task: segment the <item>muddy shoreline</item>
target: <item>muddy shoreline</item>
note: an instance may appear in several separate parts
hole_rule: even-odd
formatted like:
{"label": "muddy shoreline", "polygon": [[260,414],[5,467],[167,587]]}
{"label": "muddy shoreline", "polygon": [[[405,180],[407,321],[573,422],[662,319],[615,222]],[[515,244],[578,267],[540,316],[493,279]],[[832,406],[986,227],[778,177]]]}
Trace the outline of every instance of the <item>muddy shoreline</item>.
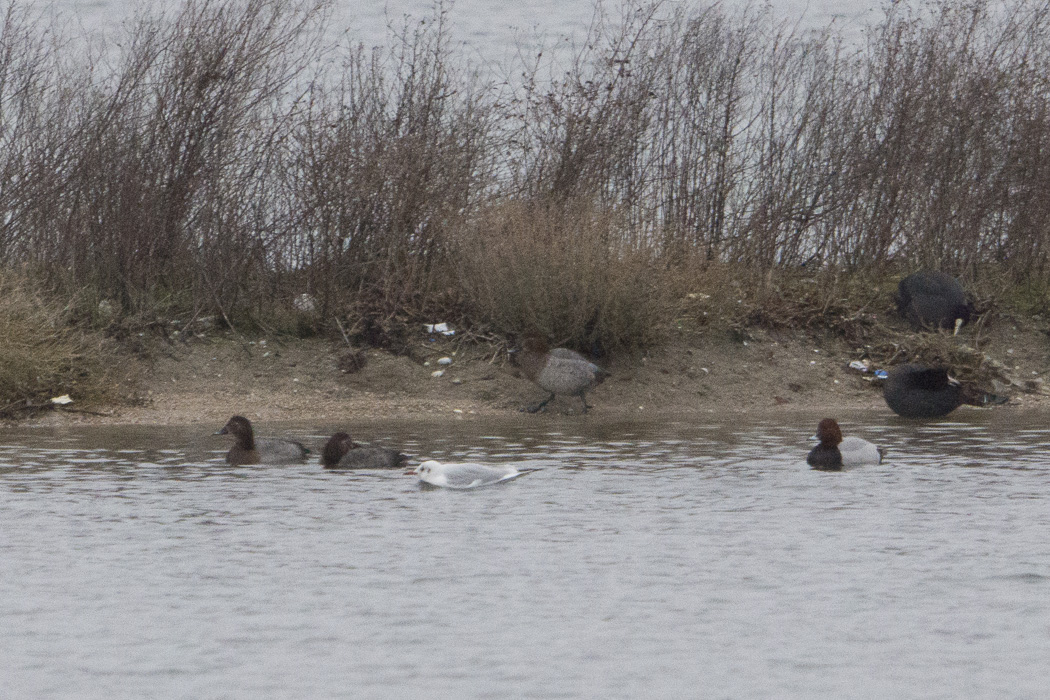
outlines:
{"label": "muddy shoreline", "polygon": [[[517,373],[498,346],[424,337],[401,356],[377,349],[351,350],[344,343],[321,339],[249,338],[231,332],[159,347],[148,359],[129,360],[120,393],[127,399],[117,405],[84,407],[73,404],[21,421],[21,425],[92,424],[221,424],[232,414],[242,414],[258,422],[313,421],[338,424],[380,419],[454,420],[472,417],[521,416],[520,408],[543,397],[543,392]],[[613,376],[588,395],[594,410],[583,416],[577,399],[552,401],[548,414],[592,422],[672,418],[700,420],[728,412],[812,412],[879,411],[892,416],[870,374],[850,369],[850,362],[863,356],[863,348],[853,348],[840,338],[798,331],[750,329],[744,339],[732,331],[711,330],[682,336],[656,351],[602,362]],[[992,410],[1009,411],[1050,408],[1050,396],[1041,381],[1050,365],[1050,343],[1039,323],[1024,324],[1007,319],[984,331],[980,346],[991,361],[1004,366],[1010,403]],[[452,363],[439,366],[441,357]]]}

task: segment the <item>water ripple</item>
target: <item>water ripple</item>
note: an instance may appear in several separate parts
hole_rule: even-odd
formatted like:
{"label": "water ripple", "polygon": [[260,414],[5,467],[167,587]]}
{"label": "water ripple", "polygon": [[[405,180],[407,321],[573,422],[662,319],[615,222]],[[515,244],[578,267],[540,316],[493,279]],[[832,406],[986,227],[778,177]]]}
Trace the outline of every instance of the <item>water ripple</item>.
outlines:
{"label": "water ripple", "polygon": [[[542,468],[513,483],[472,492],[424,491],[404,471],[332,472],[313,464],[284,467],[229,467],[222,462],[223,442],[193,429],[8,430],[0,450],[0,555],[5,563],[0,600],[1,647],[9,682],[35,696],[173,696],[289,697],[395,697],[410,695],[573,697],[681,696],[683,688],[702,688],[710,696],[903,696],[916,687],[937,687],[942,696],[991,696],[1007,686],[1019,697],[1040,695],[1048,679],[1047,584],[1050,580],[1047,429],[1039,422],[970,411],[974,420],[916,424],[863,415],[841,419],[845,429],[888,446],[889,460],[877,467],[833,475],[809,470],[803,462],[816,419],[803,416],[789,423],[737,420],[727,426],[681,423],[594,426],[569,419],[556,431],[528,419],[490,424],[349,426],[355,434],[382,436],[418,457],[465,458]],[[335,426],[287,426],[318,444]]]}

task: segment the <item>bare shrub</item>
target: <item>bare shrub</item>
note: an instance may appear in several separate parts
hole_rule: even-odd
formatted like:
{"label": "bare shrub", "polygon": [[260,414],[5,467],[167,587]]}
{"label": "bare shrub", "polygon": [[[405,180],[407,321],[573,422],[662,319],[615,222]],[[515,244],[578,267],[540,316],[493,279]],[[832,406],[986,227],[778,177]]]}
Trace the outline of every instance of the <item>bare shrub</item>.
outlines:
{"label": "bare shrub", "polygon": [[59,204],[64,193],[60,174],[68,169],[73,153],[70,136],[76,125],[75,103],[88,85],[63,60],[60,44],[24,6],[9,2],[4,8],[0,28],[0,260],[5,264],[36,259],[50,262],[52,247],[43,232],[61,221]]}
{"label": "bare shrub", "polygon": [[525,68],[524,80],[504,100],[510,127],[506,134],[508,192],[515,198],[568,199],[591,199],[619,206],[628,216],[633,206],[642,204],[634,200],[630,188],[644,174],[637,172],[640,138],[650,128],[652,96],[650,73],[640,74],[654,63],[638,59],[651,43],[658,3],[642,3],[626,6],[623,18],[612,21],[599,5],[593,26],[563,74],[544,78],[537,63]]}
{"label": "bare shrub", "polygon": [[623,222],[613,213],[583,201],[563,202],[509,202],[485,209],[455,241],[464,303],[471,317],[506,335],[538,332],[559,342],[587,349],[598,346],[611,351],[653,345],[670,329],[681,292],[677,278],[654,262],[649,250],[624,244]]}
{"label": "bare shrub", "polygon": [[[288,129],[288,93],[298,72],[312,62],[312,52],[302,43],[320,8],[266,0],[224,3],[188,1],[171,21],[162,16],[145,17],[132,27],[113,73],[82,84],[64,142],[66,156],[48,189],[62,193],[54,201],[37,203],[51,212],[50,230],[33,230],[30,256],[44,264],[53,284],[71,290],[89,286],[131,314],[190,308],[233,308],[245,294],[263,296],[257,275],[274,261],[268,258],[270,240],[285,233],[288,223],[268,181],[277,165],[274,146]],[[49,195],[43,187],[36,197]]]}
{"label": "bare shrub", "polygon": [[[1050,251],[1046,227],[1050,186],[1050,7],[1043,3],[893,3],[865,46],[851,47],[830,32],[803,34],[765,9],[684,8],[629,1],[616,18],[600,6],[594,24],[567,65],[548,67],[534,57],[504,68],[510,79],[501,87],[453,51],[445,10],[394,35],[388,49],[323,47],[324,0],[189,0],[173,15],[146,15],[130,28],[121,45],[83,56],[16,5],[8,5],[0,24],[0,262],[8,267],[29,263],[57,292],[93,308],[104,298],[129,317],[218,314],[228,322],[315,331],[335,325],[378,342],[396,342],[396,326],[438,315],[516,332],[529,328],[579,344],[633,347],[658,342],[684,290],[708,289],[721,278],[762,324],[787,315],[808,326],[849,316],[840,299],[870,302],[856,279],[877,290],[903,270],[929,266],[959,275],[990,299],[1017,299],[1009,285],[1045,290]],[[318,301],[305,327],[291,305],[304,292]]]}
{"label": "bare shrub", "polygon": [[298,244],[301,264],[307,272],[307,283],[329,313],[349,316],[353,324],[385,325],[396,314],[418,316],[456,304],[446,293],[453,280],[446,248],[448,235],[468,217],[492,179],[491,103],[469,69],[452,61],[442,12],[432,21],[406,28],[392,51],[352,48],[345,56],[341,75],[334,88],[325,82],[314,83],[306,112],[295,133],[297,159],[289,187],[300,207]]}
{"label": "bare shrub", "polygon": [[937,4],[926,16],[903,5],[892,8],[852,73],[861,97],[852,121],[860,138],[848,153],[843,170],[843,200],[836,223],[846,261],[858,265],[905,259],[913,265],[976,274],[978,263],[997,261],[1023,275],[1045,267],[1045,245],[1030,227],[1032,212],[1041,211],[1046,197],[1032,198],[1032,188],[1046,176],[1030,156],[1046,148],[1048,99],[1045,78],[1049,56],[1046,43],[1048,7],[1019,3],[999,13],[991,3]]}

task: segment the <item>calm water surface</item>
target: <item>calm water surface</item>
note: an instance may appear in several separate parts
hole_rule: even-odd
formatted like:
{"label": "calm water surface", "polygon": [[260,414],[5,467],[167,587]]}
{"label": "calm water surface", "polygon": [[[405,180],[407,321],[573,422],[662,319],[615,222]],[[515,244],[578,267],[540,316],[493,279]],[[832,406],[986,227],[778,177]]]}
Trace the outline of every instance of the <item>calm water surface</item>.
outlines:
{"label": "calm water surface", "polygon": [[[364,439],[381,436],[417,456],[519,463],[545,469],[503,486],[469,492],[424,491],[400,472],[326,473],[317,466],[230,468],[221,463],[223,442],[202,429],[93,428],[68,431],[7,429],[0,432],[0,698],[508,698],[854,697],[1043,698],[1050,686],[1050,434],[1047,417],[960,410],[959,421],[917,425],[887,419],[884,413],[839,417],[844,426],[878,425],[860,433],[890,448],[888,464],[845,474],[812,473],[803,462],[818,414],[790,423],[731,418],[709,424],[627,424],[599,427],[572,417],[515,417],[500,423],[350,425]],[[580,35],[591,16],[591,1],[497,3],[459,0],[451,10],[455,32],[484,58],[500,59],[523,32]],[[429,13],[430,0],[336,3],[335,23],[367,43],[386,43],[388,19]],[[862,20],[870,4],[780,0],[773,4],[787,17],[806,15],[804,27]],[[74,10],[87,30],[112,30],[140,3],[121,0],[57,0],[55,7]],[[316,446],[339,426],[286,426]]]}
{"label": "calm water surface", "polygon": [[[517,0],[513,2],[496,2],[492,0],[443,0],[452,40],[467,49],[467,55],[485,62],[508,59],[515,54],[519,44],[544,46],[547,51],[559,52],[557,44],[569,39],[581,40],[594,20],[596,0]],[[353,43],[362,42],[367,46],[385,46],[391,44],[390,27],[402,28],[407,18],[410,22],[433,18],[436,0],[333,0],[327,34],[330,39],[344,37]],[[797,24],[800,30],[822,30],[830,26],[850,37],[861,35],[863,27],[876,21],[882,16],[883,3],[875,0],[771,0],[767,3],[777,18]],[[142,8],[159,7],[171,10],[179,6],[180,2],[153,0],[28,0],[30,5],[73,20],[75,30],[98,34],[114,34]],[[663,10],[702,8],[716,3],[699,0],[663,0]],[[731,12],[749,6],[763,6],[751,0],[724,0],[719,4]],[[620,0],[604,0],[604,6],[609,17],[620,17]]]}
{"label": "calm water surface", "polygon": [[[466,492],[423,490],[404,472],[330,473],[315,465],[229,468],[221,462],[225,442],[204,428],[4,429],[0,441],[0,698],[355,698],[441,697],[628,698],[653,697],[1045,697],[1050,683],[1050,432],[1045,417],[963,410],[959,421],[916,425],[869,413],[839,417],[844,426],[879,425],[859,432],[891,449],[888,464],[842,474],[812,472],[803,462],[818,415],[787,424],[729,417],[722,423],[596,425],[574,416],[512,417],[502,422],[351,425],[362,438],[385,436],[419,457],[510,462],[544,469],[506,485]],[[338,426],[283,426],[316,447]]]}

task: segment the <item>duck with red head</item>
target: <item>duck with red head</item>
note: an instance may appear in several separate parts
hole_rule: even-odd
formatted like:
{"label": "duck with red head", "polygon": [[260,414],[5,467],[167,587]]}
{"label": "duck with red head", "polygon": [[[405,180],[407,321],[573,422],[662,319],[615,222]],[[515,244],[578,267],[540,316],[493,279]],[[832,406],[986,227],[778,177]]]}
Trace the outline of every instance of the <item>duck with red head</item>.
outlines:
{"label": "duck with red head", "polygon": [[583,412],[586,413],[589,407],[586,401],[586,392],[603,381],[610,374],[591,362],[578,352],[565,348],[550,349],[546,341],[536,335],[530,335],[523,340],[520,350],[511,354],[512,362],[517,365],[528,378],[549,393],[549,397],[539,403],[522,410],[534,413],[545,407],[556,395],[579,396],[583,403]]}
{"label": "duck with red head", "polygon": [[807,462],[813,469],[828,471],[839,471],[854,467],[881,463],[884,452],[881,448],[868,441],[855,437],[843,438],[841,430],[836,420],[831,418],[825,418],[818,423],[817,436],[821,443],[812,449],[807,458]]}
{"label": "duck with red head", "polygon": [[327,442],[322,452],[321,463],[325,468],[334,469],[383,469],[400,467],[407,461],[408,457],[390,448],[361,445],[352,440],[349,434],[342,432],[336,432]]}
{"label": "duck with red head", "polygon": [[215,435],[234,435],[235,443],[227,453],[226,460],[229,464],[236,465],[271,464],[287,464],[304,462],[310,451],[297,441],[279,438],[255,438],[253,429],[249,419],[235,414]]}

